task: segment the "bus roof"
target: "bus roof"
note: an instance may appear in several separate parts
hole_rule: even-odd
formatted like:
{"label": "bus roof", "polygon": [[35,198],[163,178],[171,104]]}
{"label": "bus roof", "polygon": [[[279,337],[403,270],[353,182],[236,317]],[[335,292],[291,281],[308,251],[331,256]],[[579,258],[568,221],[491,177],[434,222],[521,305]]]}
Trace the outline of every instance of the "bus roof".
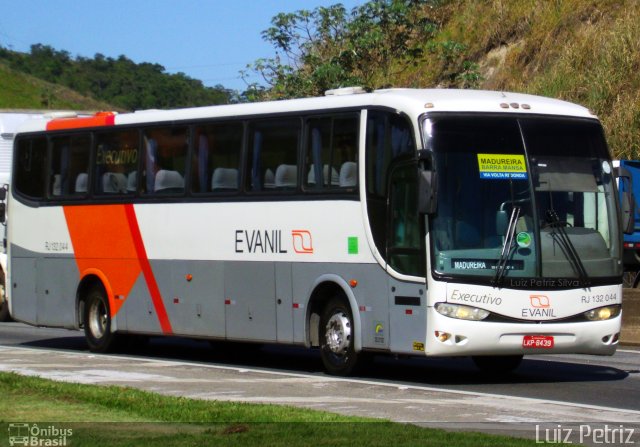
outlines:
{"label": "bus roof", "polygon": [[305,112],[325,110],[372,107],[386,107],[402,111],[412,117],[416,117],[426,112],[470,112],[553,115],[579,117],[596,119],[595,115],[584,107],[564,101],[538,96],[516,93],[491,91],[443,89],[395,89],[377,90],[371,93],[353,93],[353,88],[333,90],[331,95],[320,97],[253,103],[248,103],[165,110],[146,110],[120,114],[100,113],[100,120],[93,117],[64,117],[47,120],[27,122],[19,132],[40,131],[50,129],[67,129],[107,125],[136,124],[244,116],[254,116],[293,112]]}

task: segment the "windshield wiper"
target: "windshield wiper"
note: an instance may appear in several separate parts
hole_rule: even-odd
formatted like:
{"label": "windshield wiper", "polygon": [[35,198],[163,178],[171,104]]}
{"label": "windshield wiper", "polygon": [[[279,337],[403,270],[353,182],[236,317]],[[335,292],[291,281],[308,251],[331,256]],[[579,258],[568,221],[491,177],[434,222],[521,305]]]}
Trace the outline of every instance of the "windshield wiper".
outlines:
{"label": "windshield wiper", "polygon": [[511,213],[505,237],[504,245],[503,245],[499,260],[496,266],[496,273],[492,282],[493,287],[500,287],[507,269],[508,262],[512,249],[516,227],[516,225],[520,215],[521,209],[520,207],[514,206]]}
{"label": "windshield wiper", "polygon": [[554,241],[558,244],[575,271],[578,275],[582,286],[587,287],[591,284],[586,270],[574,245],[568,235],[565,228],[567,222],[561,221],[558,216],[555,210],[552,208],[546,211],[546,214],[548,225],[552,230],[550,234]]}

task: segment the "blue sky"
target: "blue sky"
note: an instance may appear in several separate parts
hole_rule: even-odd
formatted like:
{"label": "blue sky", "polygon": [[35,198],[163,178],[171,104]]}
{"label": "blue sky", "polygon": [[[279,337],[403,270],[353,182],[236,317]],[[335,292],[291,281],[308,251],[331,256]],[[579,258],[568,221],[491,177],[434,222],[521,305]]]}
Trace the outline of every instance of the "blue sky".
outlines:
{"label": "blue sky", "polygon": [[274,55],[274,49],[262,39],[260,33],[269,27],[271,18],[280,12],[290,12],[341,3],[350,11],[352,7],[364,4],[367,0],[118,0],[98,1],[76,0],[0,0],[0,46],[17,51],[28,52],[31,45],[38,43],[51,46],[57,50],[66,50],[73,56],[93,57],[96,53],[115,58],[123,54],[137,63],[144,62],[158,63],[171,73],[182,72],[211,86],[221,84],[228,88],[243,90],[247,86],[239,77],[238,72],[257,59]]}

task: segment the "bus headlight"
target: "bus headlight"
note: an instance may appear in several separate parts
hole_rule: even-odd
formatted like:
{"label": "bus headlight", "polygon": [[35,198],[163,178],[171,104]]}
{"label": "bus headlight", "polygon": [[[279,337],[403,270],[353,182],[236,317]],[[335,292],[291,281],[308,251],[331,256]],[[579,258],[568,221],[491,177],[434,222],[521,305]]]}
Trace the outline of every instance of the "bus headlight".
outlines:
{"label": "bus headlight", "polygon": [[483,309],[468,306],[445,303],[436,303],[435,308],[438,313],[448,317],[466,320],[478,321],[483,320],[489,316],[490,312]]}
{"label": "bus headlight", "polygon": [[617,317],[620,313],[622,307],[618,305],[614,305],[612,306],[608,306],[602,307],[585,312],[584,315],[587,320],[594,321],[599,321],[606,320]]}

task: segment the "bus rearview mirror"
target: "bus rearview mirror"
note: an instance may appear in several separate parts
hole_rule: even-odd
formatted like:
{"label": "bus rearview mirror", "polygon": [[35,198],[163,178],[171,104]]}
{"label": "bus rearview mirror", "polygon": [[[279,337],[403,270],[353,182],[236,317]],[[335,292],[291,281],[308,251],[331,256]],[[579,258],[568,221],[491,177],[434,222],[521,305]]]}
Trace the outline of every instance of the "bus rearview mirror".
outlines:
{"label": "bus rearview mirror", "polygon": [[622,229],[625,234],[634,234],[635,224],[634,217],[635,199],[632,193],[626,190],[622,195],[621,200],[621,205]]}
{"label": "bus rearview mirror", "polygon": [[429,170],[419,171],[419,195],[418,204],[419,212],[425,214],[433,214],[436,212],[437,202],[437,175],[435,171]]}

